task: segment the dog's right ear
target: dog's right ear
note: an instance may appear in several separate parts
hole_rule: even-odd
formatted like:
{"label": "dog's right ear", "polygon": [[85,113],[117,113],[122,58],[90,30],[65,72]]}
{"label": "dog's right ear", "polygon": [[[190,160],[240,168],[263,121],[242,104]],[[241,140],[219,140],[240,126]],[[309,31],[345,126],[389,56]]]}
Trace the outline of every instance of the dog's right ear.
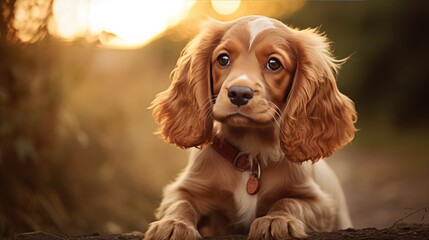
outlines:
{"label": "dog's right ear", "polygon": [[330,50],[329,43],[325,35],[319,33],[315,30],[291,30],[291,35],[287,37],[296,49],[297,67],[290,95],[282,118],[283,128],[281,139],[283,149],[288,159],[295,162],[302,162],[308,160],[315,162],[322,158],[328,157],[335,151],[339,149],[351,141],[354,137],[356,129],[354,125],[357,119],[357,114],[353,102],[346,96],[339,92],[336,82],[336,73],[340,65],[345,60],[338,60],[334,59]]}
{"label": "dog's right ear", "polygon": [[219,43],[228,25],[213,20],[205,24],[201,31],[183,50],[170,77],[172,81],[169,87],[166,91],[159,93],[153,101],[151,106],[155,120],[159,125],[159,134],[166,142],[174,144],[182,148],[197,147],[203,146],[210,142],[213,128],[213,121],[211,111],[212,108],[210,88],[210,64],[212,51]]}

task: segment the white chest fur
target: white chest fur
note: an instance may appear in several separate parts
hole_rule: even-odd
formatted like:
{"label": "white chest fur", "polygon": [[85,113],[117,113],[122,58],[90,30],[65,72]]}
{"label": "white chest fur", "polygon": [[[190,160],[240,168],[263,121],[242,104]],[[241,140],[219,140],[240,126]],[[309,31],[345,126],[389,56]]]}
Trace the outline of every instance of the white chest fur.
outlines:
{"label": "white chest fur", "polygon": [[253,195],[248,195],[246,188],[247,182],[250,176],[250,172],[242,172],[240,181],[237,185],[237,188],[234,193],[234,199],[237,210],[237,224],[240,224],[248,228],[256,215],[257,201],[257,194]]}

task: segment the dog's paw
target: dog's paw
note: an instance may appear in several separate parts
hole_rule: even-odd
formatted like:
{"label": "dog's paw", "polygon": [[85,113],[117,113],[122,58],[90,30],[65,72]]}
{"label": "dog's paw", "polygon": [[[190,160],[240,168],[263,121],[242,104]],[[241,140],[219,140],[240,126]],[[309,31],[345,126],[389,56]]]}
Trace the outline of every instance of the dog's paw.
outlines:
{"label": "dog's paw", "polygon": [[292,216],[266,216],[255,219],[251,225],[248,240],[269,239],[273,239],[277,240],[291,238],[303,238],[307,236],[305,232],[305,225],[303,222]]}
{"label": "dog's paw", "polygon": [[194,240],[201,239],[201,237],[194,225],[190,223],[181,220],[173,219],[168,219],[166,220],[162,220],[151,223],[148,230],[145,234],[145,240],[181,240],[185,239]]}

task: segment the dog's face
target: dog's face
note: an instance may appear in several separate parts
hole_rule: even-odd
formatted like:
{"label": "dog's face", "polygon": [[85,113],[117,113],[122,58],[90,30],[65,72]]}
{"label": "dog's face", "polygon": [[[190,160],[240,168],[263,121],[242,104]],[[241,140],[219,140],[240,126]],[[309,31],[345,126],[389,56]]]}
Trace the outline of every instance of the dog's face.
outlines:
{"label": "dog's face", "polygon": [[213,107],[213,116],[216,121],[236,127],[267,127],[272,125],[280,115],[285,103],[295,67],[296,59],[291,48],[284,40],[284,26],[268,18],[257,18],[250,21],[244,21],[237,24],[228,30],[214,50],[211,59],[212,70],[213,92],[217,97]]}
{"label": "dog's face", "polygon": [[263,128],[276,133],[277,142],[288,159],[299,162],[309,160],[315,161],[321,158],[330,156],[334,151],[351,141],[354,137],[356,114],[353,102],[338,91],[335,77],[340,61],[334,59],[331,54],[328,42],[325,36],[312,29],[302,30],[293,29],[276,20],[260,16],[249,16],[230,22],[211,22],[186,46],[171,75],[172,83],[167,90],[159,94],[153,102],[153,114],[160,127],[160,134],[168,142],[183,148],[203,146],[210,143],[214,134],[213,127],[215,121],[244,130],[251,128]]}

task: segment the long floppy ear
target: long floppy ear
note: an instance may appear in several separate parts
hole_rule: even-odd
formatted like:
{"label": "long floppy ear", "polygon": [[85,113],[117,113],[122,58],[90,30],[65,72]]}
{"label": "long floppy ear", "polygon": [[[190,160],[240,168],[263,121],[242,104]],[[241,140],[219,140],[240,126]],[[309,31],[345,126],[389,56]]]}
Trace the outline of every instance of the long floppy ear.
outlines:
{"label": "long floppy ear", "polygon": [[297,66],[291,89],[283,115],[283,130],[281,136],[282,146],[286,156],[290,161],[300,162],[308,160],[316,161],[322,158],[328,157],[335,151],[348,143],[353,139],[356,130],[354,126],[357,116],[353,102],[347,97],[339,92],[336,82],[335,76],[340,65],[343,61],[336,60],[332,57],[326,37],[317,33],[314,29],[300,31],[294,30],[290,40],[296,48]]}
{"label": "long floppy ear", "polygon": [[211,140],[213,121],[211,115],[211,101],[209,81],[211,54],[215,46],[220,41],[224,27],[223,23],[212,21],[185,47],[170,76],[172,82],[167,90],[158,94],[152,103],[153,115],[156,121],[159,125],[159,133],[164,140],[183,148],[196,147],[203,146]]}

